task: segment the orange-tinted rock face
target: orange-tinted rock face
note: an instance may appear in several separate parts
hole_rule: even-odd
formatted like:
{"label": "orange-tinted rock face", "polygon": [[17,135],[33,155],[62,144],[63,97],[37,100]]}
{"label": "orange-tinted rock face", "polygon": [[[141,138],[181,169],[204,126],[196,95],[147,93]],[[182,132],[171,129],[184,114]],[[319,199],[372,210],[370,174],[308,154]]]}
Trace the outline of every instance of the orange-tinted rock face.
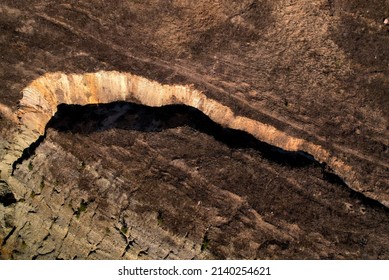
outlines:
{"label": "orange-tinted rock face", "polygon": [[[96,73],[76,74],[50,73],[35,80],[23,90],[23,97],[20,103],[21,107],[17,113],[19,121],[19,131],[15,135],[15,142],[5,157],[7,171],[2,173],[9,173],[12,165],[20,156],[20,152],[37,140],[40,135],[44,135],[46,126],[49,121],[56,112],[58,104],[76,104],[81,105],[107,103],[118,101],[129,101],[149,106],[157,107],[174,104],[184,104],[200,110],[214,121],[225,127],[247,132],[259,140],[287,151],[302,151],[312,155],[318,161],[326,164],[352,188],[356,191],[361,191],[361,184],[351,167],[329,153],[320,146],[302,139],[290,136],[274,127],[249,118],[235,115],[231,109],[216,101],[207,97],[204,93],[190,86],[176,85],[166,85],[127,73],[101,71]],[[388,205],[388,198],[384,196],[379,197],[374,193],[369,193],[370,197],[379,200],[383,205]]]}

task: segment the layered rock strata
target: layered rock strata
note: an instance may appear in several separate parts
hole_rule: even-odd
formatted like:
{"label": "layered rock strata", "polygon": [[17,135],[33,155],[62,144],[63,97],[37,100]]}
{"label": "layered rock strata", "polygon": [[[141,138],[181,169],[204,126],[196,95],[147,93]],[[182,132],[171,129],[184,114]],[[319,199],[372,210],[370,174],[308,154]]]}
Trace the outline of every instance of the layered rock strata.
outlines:
{"label": "layered rock strata", "polygon": [[[245,117],[237,115],[228,107],[210,98],[203,92],[190,85],[165,85],[128,73],[102,71],[95,73],[77,74],[49,73],[35,80],[23,89],[23,97],[20,103],[20,107],[16,114],[18,121],[18,129],[1,162],[1,170],[6,178],[10,175],[24,152],[45,133],[45,127],[57,111],[58,104],[77,104],[81,105],[107,103],[118,101],[127,101],[150,106],[162,106],[172,104],[182,104],[196,108],[200,110],[215,122],[225,127],[244,131],[252,135],[257,139],[287,151],[300,151],[310,154],[318,161],[329,166],[335,174],[342,178],[349,187],[358,192],[363,192],[370,188],[361,182],[360,177],[351,167],[318,144],[313,143],[301,138],[294,137],[270,125]],[[386,193],[367,192],[367,196],[378,201],[388,207],[389,203],[389,198]]]}

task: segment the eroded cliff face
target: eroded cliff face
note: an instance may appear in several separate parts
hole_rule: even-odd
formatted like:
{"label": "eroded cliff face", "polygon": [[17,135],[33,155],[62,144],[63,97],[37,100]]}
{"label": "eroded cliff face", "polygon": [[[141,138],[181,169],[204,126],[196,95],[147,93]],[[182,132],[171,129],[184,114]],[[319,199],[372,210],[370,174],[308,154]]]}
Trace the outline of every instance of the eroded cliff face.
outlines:
{"label": "eroded cliff face", "polygon": [[[23,97],[20,103],[20,108],[16,114],[19,121],[17,131],[7,153],[2,161],[2,174],[10,175],[18,160],[22,156],[22,152],[44,135],[46,126],[57,111],[58,104],[76,104],[81,105],[107,103],[118,101],[127,101],[149,106],[157,107],[174,104],[182,104],[193,107],[201,111],[217,123],[228,128],[244,131],[252,135],[259,140],[287,151],[295,152],[300,151],[310,154],[319,162],[327,165],[339,176],[344,180],[349,187],[358,192],[370,189],[368,185],[362,185],[357,174],[346,164],[321,146],[303,139],[294,137],[271,126],[249,118],[237,115],[228,107],[210,98],[203,92],[196,90],[193,86],[175,85],[164,85],[130,73],[110,72],[101,71],[96,73],[76,74],[50,73],[35,80],[23,90]],[[379,193],[369,192],[367,196],[377,200],[385,206],[389,206],[389,199],[386,193]]]}
{"label": "eroded cliff face", "polygon": [[[200,118],[196,127],[208,126],[210,121],[232,130],[246,132],[254,138],[284,151],[308,153],[321,163],[326,164],[347,183],[349,188],[359,191],[361,186],[356,173],[348,166],[320,146],[303,139],[290,136],[274,127],[249,118],[237,115],[228,107],[212,99],[192,86],[166,85],[127,73],[112,72],[79,74],[49,73],[34,81],[23,90],[23,97],[17,112],[8,114],[9,121],[18,122],[2,160],[2,220],[1,257],[6,258],[114,259],[123,258],[181,259],[202,258],[255,258],[260,257],[283,258],[298,248],[300,242],[307,242],[309,250],[298,252],[298,257],[320,258],[325,257],[356,258],[361,254],[347,250],[341,253],[330,243],[339,238],[337,232],[329,236],[308,232],[314,219],[307,221],[292,204],[289,210],[299,222],[272,221],[273,209],[271,197],[285,194],[287,202],[290,195],[288,188],[295,188],[305,196],[305,192],[334,193],[344,204],[335,207],[366,217],[366,211],[375,213],[375,221],[379,221],[385,214],[371,206],[367,209],[357,201],[346,197],[341,185],[332,185],[316,178],[308,188],[305,179],[308,173],[317,174],[317,167],[308,167],[303,175],[294,175],[273,163],[256,164],[258,155],[251,152],[236,152],[236,159],[231,160],[223,147],[214,139],[196,134],[178,125],[169,137],[161,142],[175,142],[161,149],[158,137],[123,135],[118,131],[108,131],[94,140],[75,134],[61,136],[47,125],[55,114],[59,122],[65,115],[56,115],[60,104],[100,106],[120,101],[124,104],[140,104],[155,108],[175,104],[182,104],[198,110],[210,118],[204,121],[199,114],[188,118]],[[230,165],[235,171],[226,171],[225,178],[239,176],[241,184],[226,184],[221,190],[217,175],[223,168]],[[258,174],[269,173],[264,188],[251,189],[257,179],[240,173],[247,168]],[[332,216],[332,210],[325,214],[333,197],[325,198],[321,211],[315,204],[306,206],[316,215]],[[130,137],[109,149],[95,145],[110,145],[112,135],[121,138]],[[214,157],[213,168],[208,167],[201,155],[207,153]],[[73,148],[68,140],[77,136],[77,155],[69,153]],[[380,234],[380,229],[371,244],[386,242]],[[269,216],[258,214],[265,204],[269,204]],[[186,145],[201,145],[195,148],[189,146],[187,151],[198,150],[187,159]],[[266,194],[270,185],[276,190],[282,185],[283,191]],[[382,203],[386,203],[383,195],[379,193],[372,196]],[[115,114],[122,115],[126,105],[119,105]],[[342,219],[333,219],[331,223],[340,223],[339,228],[344,227]],[[189,216],[187,211],[196,213],[196,220]],[[144,116],[140,115],[134,123],[141,123]],[[231,137],[243,142],[244,138],[236,135]],[[213,248],[210,252],[207,248],[211,239]],[[179,203],[182,207],[172,208],[171,204]],[[81,121],[87,121],[92,116],[81,117]],[[187,139],[187,143],[176,142],[181,138]],[[377,256],[385,256],[386,252],[376,252]],[[102,155],[96,158],[92,154],[97,152]],[[207,147],[208,143],[213,147],[211,152]],[[296,158],[305,166],[302,158]],[[290,175],[280,176],[285,171]],[[237,249],[244,244],[244,250]],[[264,200],[258,204],[260,196]]]}
{"label": "eroded cliff face", "polygon": [[[3,0],[0,6],[0,168],[0,258],[36,259],[117,258],[389,258],[387,201],[389,194],[388,138],[389,32],[381,20],[388,17],[389,7],[387,0],[369,1],[288,0],[164,1],[159,0],[106,2],[82,0],[77,1]],[[252,137],[240,134],[227,137],[228,127],[247,131]],[[318,162],[294,152],[284,153],[273,147],[294,151],[302,151],[313,156]],[[100,105],[70,106],[56,106],[63,103]],[[188,104],[188,108],[179,106],[167,107],[162,104]],[[213,120],[198,112],[194,114],[190,108],[198,108]],[[283,154],[292,155],[292,163],[283,158]],[[113,100],[128,100],[118,104]],[[134,103],[163,107],[148,107]]]}

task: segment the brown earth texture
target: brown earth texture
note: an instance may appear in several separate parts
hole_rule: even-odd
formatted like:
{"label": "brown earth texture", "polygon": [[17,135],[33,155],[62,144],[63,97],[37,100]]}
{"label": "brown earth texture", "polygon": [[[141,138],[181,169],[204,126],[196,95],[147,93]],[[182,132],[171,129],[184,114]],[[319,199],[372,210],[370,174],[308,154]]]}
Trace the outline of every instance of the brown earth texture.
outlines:
{"label": "brown earth texture", "polygon": [[134,0],[95,1],[79,0],[2,0],[0,7],[0,259],[389,259],[389,25],[384,23],[389,16],[389,0],[244,0],[240,1]]}

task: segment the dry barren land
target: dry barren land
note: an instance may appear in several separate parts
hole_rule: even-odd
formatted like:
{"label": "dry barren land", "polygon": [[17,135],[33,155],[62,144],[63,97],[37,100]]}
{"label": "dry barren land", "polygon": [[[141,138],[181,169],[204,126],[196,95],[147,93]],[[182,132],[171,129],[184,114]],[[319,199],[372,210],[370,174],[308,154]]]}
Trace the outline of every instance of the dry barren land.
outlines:
{"label": "dry barren land", "polygon": [[389,0],[282,0],[218,1],[152,0],[78,1],[2,0],[0,7],[0,259],[375,259],[389,259],[389,129],[389,26],[384,22],[389,16]]}

